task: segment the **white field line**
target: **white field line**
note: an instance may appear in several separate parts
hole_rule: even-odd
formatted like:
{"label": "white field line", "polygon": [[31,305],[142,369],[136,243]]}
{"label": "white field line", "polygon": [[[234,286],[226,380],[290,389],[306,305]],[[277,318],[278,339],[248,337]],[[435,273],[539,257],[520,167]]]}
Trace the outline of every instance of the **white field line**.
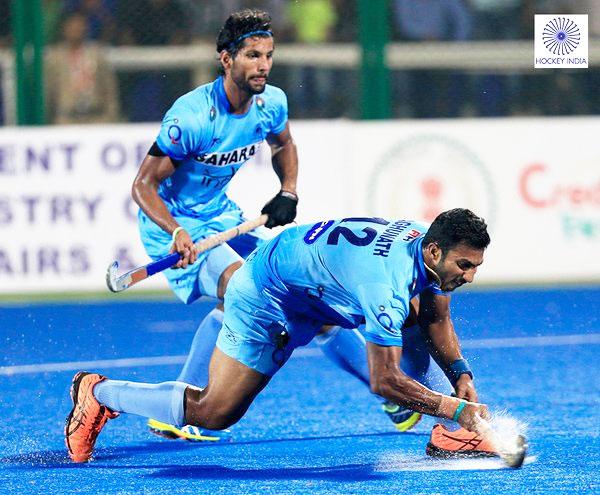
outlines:
{"label": "white field line", "polygon": [[76,361],[53,363],[47,363],[28,365],[21,365],[0,367],[0,375],[9,375],[35,373],[70,371],[101,368],[105,369],[125,367],[136,367],[162,365],[183,364],[187,355],[180,355],[178,356],[164,356],[152,357],[130,358],[114,359],[87,361]]}
{"label": "white field line", "polygon": [[565,345],[592,344],[600,344],[600,334],[595,333],[593,334],[580,334],[556,336],[517,337],[508,338],[486,339],[473,339],[461,341],[461,346],[466,349],[487,348],[505,348],[528,347],[560,346]]}
{"label": "white field line", "polygon": [[[106,369],[128,367],[135,367],[183,364],[187,356],[182,354],[172,356],[166,356],[131,358],[86,361],[76,361],[56,363],[46,363],[27,365],[20,365],[0,367],[0,376],[9,376],[21,374],[74,371],[89,369]],[[461,341],[462,349],[538,347],[589,344],[600,344],[600,333],[593,334],[582,334],[555,336],[523,337],[490,339],[468,339]],[[321,351],[317,348],[302,348],[295,351],[292,358],[303,358],[321,356]]]}
{"label": "white field line", "polygon": [[181,331],[192,333],[197,327],[197,321],[193,320],[182,320],[178,321],[169,321],[161,322],[161,321],[150,323],[147,330],[151,333],[168,333],[183,332]]}

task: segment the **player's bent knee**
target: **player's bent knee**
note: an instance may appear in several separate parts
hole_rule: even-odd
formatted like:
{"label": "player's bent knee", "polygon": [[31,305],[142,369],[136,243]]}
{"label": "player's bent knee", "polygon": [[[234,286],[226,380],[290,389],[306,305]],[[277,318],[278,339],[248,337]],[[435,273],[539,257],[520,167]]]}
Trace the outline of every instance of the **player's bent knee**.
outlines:
{"label": "player's bent knee", "polygon": [[241,417],[241,415],[228,411],[213,411],[206,408],[203,409],[186,416],[188,424],[212,430],[223,430],[237,423]]}
{"label": "player's bent knee", "polygon": [[225,406],[217,403],[204,395],[204,391],[190,387],[186,389],[185,408],[185,423],[191,425],[205,428],[213,430],[221,430],[230,427],[241,419],[246,409]]}
{"label": "player's bent knee", "polygon": [[228,428],[238,422],[240,418],[235,415],[230,415],[224,414],[220,415],[211,415],[202,426],[209,429],[214,430],[222,430]]}
{"label": "player's bent knee", "polygon": [[223,299],[228,283],[230,279],[233,275],[237,269],[241,267],[243,263],[240,261],[236,261],[238,262],[233,263],[226,268],[222,273],[219,278],[218,283],[217,296],[221,299]]}

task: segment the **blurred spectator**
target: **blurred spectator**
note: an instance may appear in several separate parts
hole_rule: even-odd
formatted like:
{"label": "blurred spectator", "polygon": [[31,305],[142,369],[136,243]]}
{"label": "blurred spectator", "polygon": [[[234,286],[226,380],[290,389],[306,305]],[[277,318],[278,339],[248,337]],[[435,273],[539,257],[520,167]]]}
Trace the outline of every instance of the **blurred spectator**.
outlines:
{"label": "blurred spectator", "polygon": [[268,12],[272,19],[272,27],[278,42],[290,41],[292,34],[288,14],[288,5],[291,0],[255,0],[249,3],[243,0],[221,0],[220,4],[222,9],[220,15],[217,31],[231,12],[238,11],[244,8],[250,7]]}
{"label": "blurred spectator", "polygon": [[179,45],[189,43],[191,37],[189,16],[185,12],[177,0],[118,0],[116,11],[117,33],[118,43],[122,45]]}
{"label": "blurred spectator", "polygon": [[46,53],[47,114],[50,122],[57,124],[70,124],[112,122],[118,121],[118,102],[117,89],[114,76],[107,64],[101,49],[97,44],[86,41],[87,19],[83,14],[75,13],[70,15],[64,20],[62,32],[62,42],[49,48]]}
{"label": "blurred spectator", "polygon": [[291,22],[295,30],[295,36],[297,42],[304,43],[322,43],[330,40],[333,28],[337,21],[336,12],[333,3],[329,0],[304,0],[301,2],[290,2],[288,9],[288,14]]}
{"label": "blurred spectator", "polygon": [[288,6],[289,0],[260,0],[253,2],[257,7],[269,13],[273,19],[272,26],[277,38],[277,42],[287,42],[293,40],[294,32],[292,23],[289,17]]}
{"label": "blurred spectator", "polygon": [[183,10],[188,13],[190,20],[190,33],[193,41],[213,43],[215,35],[223,24],[222,6],[222,2],[217,2],[210,0],[178,0]]}
{"label": "blurred spectator", "polygon": [[[474,39],[481,41],[517,39],[522,36],[521,11],[521,0],[470,0],[474,18]],[[511,76],[495,74],[482,74],[473,77],[473,85],[475,102],[478,116],[504,116],[510,112],[510,102],[517,93],[519,81],[518,76]]]}
{"label": "blurred spectator", "polygon": [[[600,110],[600,99],[597,92],[599,78],[597,72],[592,67],[587,70],[578,69],[570,70],[538,70],[522,76],[523,82],[520,94],[519,105],[522,112],[530,114],[558,115],[597,114]],[[598,7],[599,0],[594,0],[589,2],[582,0],[524,0],[524,10],[529,18],[530,26],[529,39],[533,40],[534,14],[589,14],[588,19],[589,23],[593,18],[593,6]]]}
{"label": "blurred spectator", "polygon": [[462,0],[394,0],[394,14],[395,26],[401,39],[412,41],[458,41],[471,39],[472,19],[470,11]]}
{"label": "blurred spectator", "polygon": [[99,41],[105,43],[114,43],[116,36],[114,13],[116,9],[116,0],[66,0],[64,10],[67,15],[73,12],[81,12],[86,16],[88,24],[88,35],[89,39]]}
{"label": "blurred spectator", "polygon": [[358,31],[357,9],[356,0],[334,0],[334,4],[338,21],[333,31],[332,39],[335,41],[344,42],[353,42],[357,40],[358,36],[357,29]]}
{"label": "blurred spectator", "polygon": [[44,44],[47,45],[57,42],[60,36],[61,18],[63,4],[63,0],[42,0],[43,18],[42,18],[44,38]]}
{"label": "blurred spectator", "polygon": [[[147,46],[164,45],[184,45],[191,41],[190,18],[177,0],[118,0],[116,12],[117,34],[118,43],[122,45],[143,45]],[[123,73],[119,78],[122,89],[122,107],[129,121],[136,122],[159,121],[166,110],[172,103],[176,97],[190,89],[192,77],[191,69],[171,70],[144,70]]]}
{"label": "blurred spectator", "polygon": [[[214,43],[216,36],[228,16],[233,12],[241,10],[249,6],[248,2],[243,0],[222,0],[218,2],[211,0],[179,0],[182,7],[189,15],[191,19],[191,29],[193,40]],[[286,17],[288,0],[254,0],[251,4],[251,8],[267,11],[272,17],[272,27],[278,41],[289,41],[289,24]]]}
{"label": "blurred spectator", "polygon": [[[463,0],[394,0],[394,8],[393,15],[396,31],[400,39],[408,41],[464,41],[471,38],[472,22],[471,14]],[[400,101],[409,101],[412,109],[412,116],[418,118],[457,117],[461,112],[465,94],[466,79],[464,74],[452,71],[415,70],[410,72],[408,97],[400,98]]]}
{"label": "blurred spectator", "polygon": [[[332,108],[334,104],[331,98],[333,91],[332,69],[307,65],[290,69],[291,83],[286,86],[287,90],[296,106],[292,113],[298,118],[313,117],[321,113],[330,114],[327,110]],[[305,44],[322,44],[330,41],[333,29],[337,21],[337,16],[332,0],[304,0],[300,2],[289,2],[288,7],[288,16],[295,34],[295,42]]]}
{"label": "blurred spectator", "polygon": [[521,36],[521,0],[470,0],[474,21],[473,37],[477,40],[516,39]]}

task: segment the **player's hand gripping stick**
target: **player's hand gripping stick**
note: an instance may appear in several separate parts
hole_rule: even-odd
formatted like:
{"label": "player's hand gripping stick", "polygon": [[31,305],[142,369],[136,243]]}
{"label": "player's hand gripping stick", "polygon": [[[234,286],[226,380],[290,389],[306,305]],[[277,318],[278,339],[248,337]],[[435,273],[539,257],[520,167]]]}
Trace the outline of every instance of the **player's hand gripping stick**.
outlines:
{"label": "player's hand gripping stick", "polygon": [[285,225],[291,222],[295,219],[297,211],[298,196],[292,192],[281,190],[278,194],[269,201],[263,208],[261,212],[263,214],[267,214],[269,218],[265,226],[268,228]]}
{"label": "player's hand gripping stick", "polygon": [[[137,283],[155,274],[163,271],[173,266],[181,259],[181,255],[175,252],[148,264],[134,269],[117,277],[118,263],[119,262],[115,261],[109,265],[106,275],[106,282],[109,290],[113,292],[120,292],[125,290]],[[253,220],[247,221],[233,228],[206,238],[195,244],[199,253],[204,252],[228,241],[238,236],[249,232],[266,223],[268,218],[267,214],[264,214]]]}

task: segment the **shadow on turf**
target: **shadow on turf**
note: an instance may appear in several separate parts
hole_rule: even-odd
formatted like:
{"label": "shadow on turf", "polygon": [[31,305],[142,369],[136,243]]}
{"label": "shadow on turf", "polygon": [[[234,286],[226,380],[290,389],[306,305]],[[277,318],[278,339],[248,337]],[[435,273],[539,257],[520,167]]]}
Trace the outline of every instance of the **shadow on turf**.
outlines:
{"label": "shadow on turf", "polygon": [[107,464],[103,461],[122,458],[127,456],[159,451],[164,452],[171,452],[181,450],[186,447],[170,447],[166,448],[158,447],[154,444],[151,449],[148,445],[110,449],[98,449],[96,461],[86,464],[75,464],[70,461],[64,451],[44,451],[0,458],[0,466],[12,467],[16,469],[93,469],[113,471],[140,470],[153,471],[147,475],[151,478],[165,479],[256,480],[295,480],[299,479],[335,481],[367,481],[385,478],[385,474],[375,473],[373,464],[355,464],[327,467],[283,467],[259,469],[237,469],[230,467],[218,465],[147,464],[143,465],[121,464]]}
{"label": "shadow on turf", "polygon": [[353,464],[325,467],[283,467],[259,469],[238,469],[217,465],[162,465],[157,472],[149,475],[153,478],[205,479],[218,480],[222,479],[233,480],[253,480],[257,481],[270,480],[299,480],[350,481],[369,481],[386,479],[385,473],[376,473],[372,463],[365,464]]}
{"label": "shadow on turf", "polygon": [[[233,447],[241,445],[269,444],[287,442],[299,442],[350,439],[380,437],[392,436],[397,438],[398,432],[384,432],[367,434],[351,435],[314,436],[310,437],[255,440],[200,444],[181,441],[152,441],[142,444],[96,449],[94,457],[96,461],[88,464],[75,464],[70,461],[65,450],[55,450],[39,451],[12,455],[0,458],[0,466],[11,467],[22,469],[53,468],[100,468],[104,469],[127,468],[142,468],[149,469],[157,468],[202,470],[202,468],[228,470],[229,468],[217,466],[199,466],[183,467],[179,465],[175,466],[155,466],[151,465],[139,466],[124,465],[120,466],[113,466],[99,463],[109,461],[129,458],[147,454],[185,451],[191,448],[216,448]],[[426,433],[412,432],[406,432],[402,435],[426,435]],[[164,476],[178,477],[177,473],[172,473]]]}

